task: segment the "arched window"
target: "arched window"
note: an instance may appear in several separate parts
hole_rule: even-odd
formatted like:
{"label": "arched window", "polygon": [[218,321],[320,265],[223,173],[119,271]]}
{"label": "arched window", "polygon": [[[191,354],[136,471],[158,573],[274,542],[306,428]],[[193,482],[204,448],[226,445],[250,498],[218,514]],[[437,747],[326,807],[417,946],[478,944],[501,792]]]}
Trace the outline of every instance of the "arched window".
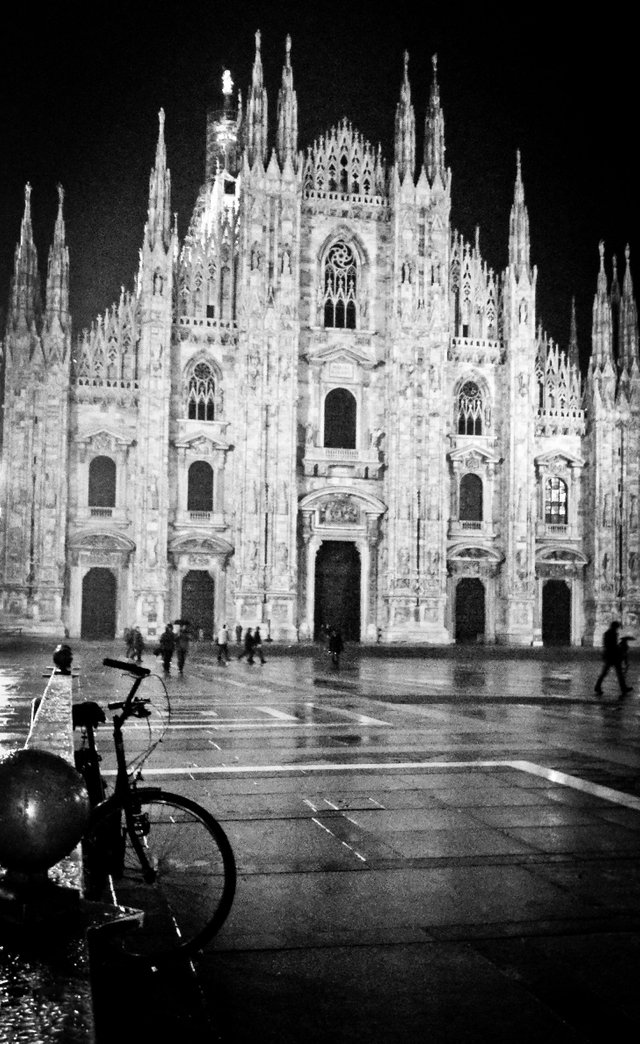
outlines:
{"label": "arched window", "polygon": [[89,467],[88,503],[90,507],[115,507],[116,499],[116,465],[112,458],[105,456],[97,456],[91,460]]}
{"label": "arched window", "polygon": [[331,247],[325,260],[324,277],[324,327],[356,329],[357,268],[353,251],[347,244],[340,242]]}
{"label": "arched window", "polygon": [[546,478],[545,485],[544,510],[545,516],[545,523],[552,524],[567,524],[568,518],[568,506],[567,485],[563,480],[557,477]]}
{"label": "arched window", "polygon": [[187,511],[200,511],[211,512],[213,508],[213,470],[210,464],[205,461],[196,461],[189,466],[188,474]]}
{"label": "arched window", "polygon": [[468,473],[463,476],[460,482],[459,513],[459,519],[467,521],[483,521],[483,484],[481,479],[477,474]]}
{"label": "arched window", "polygon": [[188,418],[207,421],[214,421],[215,390],[215,379],[212,367],[207,362],[198,362],[193,369],[188,385]]}
{"label": "arched window", "polygon": [[480,390],[475,382],[468,381],[461,388],[458,397],[458,434],[478,436],[482,434],[483,404]]}
{"label": "arched window", "polygon": [[337,388],[330,391],[325,398],[324,411],[324,447],[331,448],[356,449],[356,421],[357,411],[356,400],[352,393],[343,388]]}

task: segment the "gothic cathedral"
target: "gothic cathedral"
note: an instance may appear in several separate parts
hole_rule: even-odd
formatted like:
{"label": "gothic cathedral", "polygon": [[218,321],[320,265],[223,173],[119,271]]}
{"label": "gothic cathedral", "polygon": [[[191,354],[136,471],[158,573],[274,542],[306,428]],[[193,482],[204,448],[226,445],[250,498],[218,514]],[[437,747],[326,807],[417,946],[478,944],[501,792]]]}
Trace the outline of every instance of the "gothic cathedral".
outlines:
{"label": "gothic cathedral", "polygon": [[633,632],[640,618],[639,528],[640,382],[637,317],[627,251],[621,288],[615,265],[608,279],[602,243],[593,312],[592,350],[586,379],[580,376],[574,321],[567,351],[559,349],[538,323],[527,208],[519,155],[508,233],[508,267],[498,273],[450,226],[451,184],[435,60],[419,150],[405,54],[391,164],[346,119],[300,150],[289,37],[286,42],[274,143],[269,137],[259,33],[246,107],[225,72],[220,105],[207,116],[205,177],[183,240],[172,217],[162,110],[137,279],[89,330],[72,340],[62,188],[42,299],[28,185],[3,344],[5,373],[0,530],[1,626],[90,638],[109,638],[136,624],[151,638],[173,619],[186,618],[208,637],[222,624],[260,627],[276,641],[311,641],[323,626],[337,624],[352,641],[592,645],[615,614]]}

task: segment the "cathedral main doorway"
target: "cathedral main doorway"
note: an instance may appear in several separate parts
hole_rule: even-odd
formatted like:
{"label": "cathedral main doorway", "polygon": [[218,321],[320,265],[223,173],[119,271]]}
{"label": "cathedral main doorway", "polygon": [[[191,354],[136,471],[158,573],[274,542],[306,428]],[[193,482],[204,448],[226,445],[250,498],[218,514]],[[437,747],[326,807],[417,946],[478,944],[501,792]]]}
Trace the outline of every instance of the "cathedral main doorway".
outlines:
{"label": "cathedral main doorway", "polygon": [[83,579],[82,586],[81,636],[85,640],[114,639],[116,631],[116,579],[114,574],[110,569],[95,567],[88,570]]}
{"label": "cathedral main doorway", "polygon": [[475,642],[484,640],[485,634],[485,590],[483,582],[476,578],[463,578],[458,581],[456,589],[455,610],[455,633],[456,641],[462,643]]}
{"label": "cathedral main doorway", "polygon": [[322,625],[327,628],[336,626],[340,628],[344,640],[360,641],[360,603],[361,569],[360,555],[354,543],[347,541],[323,541],[317,553],[315,567],[315,590],[314,635],[318,639]]}
{"label": "cathedral main doorway", "polygon": [[543,645],[571,645],[571,591],[565,580],[550,579],[545,581],[542,593],[542,637]]}
{"label": "cathedral main doorway", "polygon": [[205,639],[212,639],[214,627],[214,582],[207,570],[190,570],[184,577],[182,583],[181,606],[181,618],[189,621],[193,635],[197,635],[201,628]]}

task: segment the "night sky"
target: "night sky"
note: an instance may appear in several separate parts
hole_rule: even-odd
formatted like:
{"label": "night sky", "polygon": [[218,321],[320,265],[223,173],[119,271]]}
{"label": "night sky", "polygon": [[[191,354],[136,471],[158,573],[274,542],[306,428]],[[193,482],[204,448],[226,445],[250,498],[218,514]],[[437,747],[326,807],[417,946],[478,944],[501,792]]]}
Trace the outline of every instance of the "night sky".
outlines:
{"label": "night sky", "polygon": [[560,7],[539,7],[525,18],[512,11],[502,25],[502,7],[483,6],[484,17],[465,18],[464,5],[420,5],[421,14],[406,5],[218,2],[116,1],[46,7],[37,15],[25,4],[5,37],[0,73],[0,304],[6,306],[27,181],[31,183],[35,236],[43,278],[56,214],[58,181],[64,186],[67,236],[71,259],[71,301],[75,335],[118,298],[121,285],[132,289],[146,214],[149,172],[154,160],[159,107],[165,108],[167,150],[180,237],[184,235],[203,176],[206,108],[218,103],[221,73],[228,66],[246,104],[257,28],[261,30],[264,74],[269,96],[270,144],[273,140],[286,33],[292,35],[292,63],[298,99],[300,149],[345,117],[392,161],[394,120],[406,48],[417,130],[417,149],[420,156],[433,53],[437,53],[449,167],[453,170],[452,224],[472,241],[479,225],[481,250],[490,267],[505,266],[517,149],[521,150],[526,200],[530,217],[532,262],[538,266],[538,321],[563,348],[568,340],[571,297],[576,296],[581,357],[585,363],[590,351],[591,310],[598,268],[598,242],[604,238],[610,272],[611,254],[617,253],[622,274],[625,243],[631,244],[632,269],[640,286],[636,172],[632,162],[638,131],[633,33],[619,18],[598,17],[553,27]]}

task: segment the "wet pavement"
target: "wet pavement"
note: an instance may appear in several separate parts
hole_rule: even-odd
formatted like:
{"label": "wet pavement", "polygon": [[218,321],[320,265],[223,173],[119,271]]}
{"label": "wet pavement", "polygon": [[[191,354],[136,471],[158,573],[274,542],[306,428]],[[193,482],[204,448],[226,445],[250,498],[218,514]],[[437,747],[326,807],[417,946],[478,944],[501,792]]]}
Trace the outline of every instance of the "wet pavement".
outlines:
{"label": "wet pavement", "polygon": [[[614,680],[608,678],[601,699],[593,691],[600,664],[594,650],[404,649],[348,647],[340,671],[333,670],[323,649],[265,647],[266,666],[232,659],[228,667],[218,666],[212,648],[195,645],[183,676],[166,679],[172,719],[143,771],[145,779],[196,799],[219,817],[234,847],[240,876],[234,906],[219,935],[196,963],[197,982],[145,987],[147,1021],[197,1040],[233,1042],[536,1042],[623,1041],[637,1039],[640,1021],[637,984],[640,944],[640,696],[618,697]],[[30,698],[41,693],[53,643],[0,644],[0,751],[24,742]],[[110,699],[126,693],[126,678],[101,666],[102,656],[123,654],[117,644],[74,643],[77,698]],[[148,684],[156,716],[156,733],[131,730],[130,748],[141,751],[163,731],[165,691],[158,679]],[[115,1028],[103,1004],[102,1041],[140,1039],[142,1024]],[[106,978],[112,988],[123,970],[110,968]],[[105,770],[111,771],[104,735]]]}

